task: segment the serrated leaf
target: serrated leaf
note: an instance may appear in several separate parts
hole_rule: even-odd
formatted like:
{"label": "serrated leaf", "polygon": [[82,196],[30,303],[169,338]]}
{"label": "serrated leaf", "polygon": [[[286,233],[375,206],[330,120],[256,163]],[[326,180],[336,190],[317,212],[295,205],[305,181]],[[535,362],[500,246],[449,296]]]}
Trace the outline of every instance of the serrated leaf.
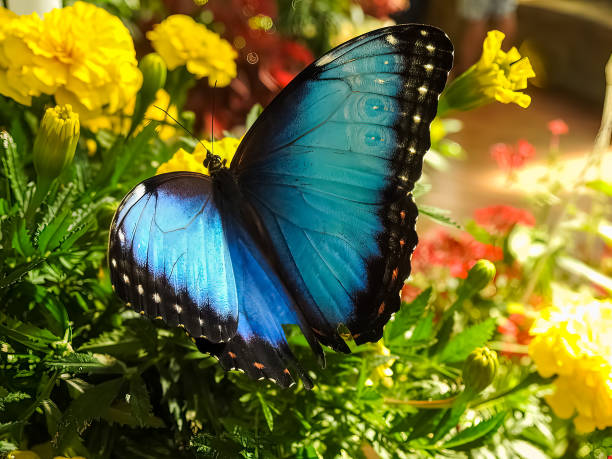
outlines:
{"label": "serrated leaf", "polygon": [[451,227],[461,229],[461,225],[454,220],[450,217],[451,211],[431,206],[419,204],[418,207],[419,213],[426,215],[433,220],[442,225]]}
{"label": "serrated leaf", "polygon": [[129,400],[129,404],[135,420],[142,427],[147,426],[147,422],[151,418],[153,409],[150,400],[148,391],[144,382],[139,375],[136,375],[130,379]]}
{"label": "serrated leaf", "polygon": [[99,419],[104,411],[108,409],[118,394],[120,389],[124,381],[122,377],[104,382],[92,387],[72,402],[68,408],[64,413],[58,425],[58,430],[54,440],[56,448],[61,451],[70,443],[71,439],[84,429],[88,423],[95,419]]}
{"label": "serrated leaf", "polygon": [[83,373],[98,372],[101,370],[108,370],[109,366],[105,363],[100,361],[94,356],[88,353],[78,353],[74,352],[61,357],[45,361],[45,365],[47,367],[65,372],[76,374]]}
{"label": "serrated leaf", "polygon": [[434,328],[433,325],[434,314],[435,313],[431,312],[419,320],[416,325],[414,330],[408,341],[409,345],[416,345],[416,344],[429,342],[433,337]]}
{"label": "serrated leaf", "polygon": [[6,339],[15,341],[31,349],[41,351],[48,351],[50,346],[53,342],[60,341],[60,338],[56,336],[48,330],[39,328],[33,325],[24,323],[14,319],[5,316],[0,319],[0,335]]}
{"label": "serrated leaf", "polygon": [[2,149],[2,163],[6,177],[8,178],[11,190],[16,200],[23,210],[25,206],[25,198],[27,179],[17,149],[17,147],[13,139],[7,131],[0,131],[0,149]]}
{"label": "serrated leaf", "polygon": [[257,392],[257,396],[260,402],[263,414],[267,424],[270,431],[271,432],[273,431],[274,421],[272,413],[267,403],[263,397],[260,392]]}
{"label": "serrated leaf", "polygon": [[438,361],[448,363],[460,362],[466,359],[471,352],[478,347],[482,346],[491,339],[496,325],[494,318],[489,318],[482,322],[466,329],[454,336],[446,345],[438,356]]}
{"label": "serrated leaf", "polygon": [[407,303],[403,302],[398,312],[394,315],[393,320],[388,323],[384,330],[384,341],[389,346],[394,340],[403,339],[405,333],[421,318],[430,299],[432,291],[431,286],[418,295],[411,303]]}
{"label": "serrated leaf", "polygon": [[473,426],[467,428],[461,431],[442,445],[441,448],[446,449],[453,449],[473,443],[478,440],[481,439],[494,432],[502,425],[506,416],[507,412],[499,412],[488,419],[480,422]]}
{"label": "serrated leaf", "polygon": [[22,264],[15,268],[6,276],[0,279],[0,291],[1,291],[20,281],[26,274],[33,270],[37,267],[44,262],[44,259],[38,259],[36,260]]}
{"label": "serrated leaf", "polygon": [[22,392],[17,391],[15,392],[10,392],[6,389],[0,385],[0,412],[4,410],[6,404],[17,402],[26,399],[31,398],[29,394]]}

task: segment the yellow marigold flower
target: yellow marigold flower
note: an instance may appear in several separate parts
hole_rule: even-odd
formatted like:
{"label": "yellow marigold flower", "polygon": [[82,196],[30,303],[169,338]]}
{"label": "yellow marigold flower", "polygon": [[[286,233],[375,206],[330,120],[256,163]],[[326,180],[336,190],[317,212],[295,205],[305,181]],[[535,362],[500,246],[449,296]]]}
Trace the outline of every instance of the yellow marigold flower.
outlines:
{"label": "yellow marigold flower", "polygon": [[[143,123],[133,133],[138,134],[149,121],[152,120],[163,122],[156,128],[159,138],[163,140],[168,140],[176,136],[176,126],[173,120],[155,106],[162,108],[168,112],[172,118],[178,119],[178,108],[170,102],[170,95],[163,89],[159,89],[156,93],[156,99],[146,110]],[[125,134],[129,131],[132,115],[134,112],[136,99],[134,97],[125,107],[121,112],[110,115],[103,115],[84,121],[83,124],[93,132],[97,132],[101,129],[109,130],[117,134]]]}
{"label": "yellow marigold flower", "polygon": [[570,295],[560,299],[557,294],[553,302],[555,305],[541,311],[540,316],[534,323],[530,332],[534,337],[529,346],[529,353],[536,365],[539,373],[544,377],[558,376],[554,379],[555,392],[545,398],[559,418],[569,418],[577,413],[574,422],[578,431],[587,432],[612,426],[612,333],[612,300],[602,301]]}
{"label": "yellow marigold flower", "polygon": [[[156,128],[159,138],[163,140],[167,140],[176,136],[176,126],[172,118],[178,119],[178,110],[176,106],[171,104],[169,93],[163,89],[159,89],[156,93],[156,99],[147,109],[145,113],[145,123],[148,123],[148,120],[153,120],[161,122]],[[161,107],[169,113],[170,117],[158,108],[155,107]]]}
{"label": "yellow marigold flower", "polygon": [[[213,151],[213,144],[203,139],[195,148],[192,154],[188,153],[182,148],[177,151],[170,160],[160,165],[157,170],[156,174],[178,171],[188,171],[197,172],[208,175],[209,173],[207,168],[202,165],[207,154],[206,149]],[[220,157],[222,161],[225,160],[227,165],[229,165],[237,149],[241,139],[229,137],[214,141],[214,154]]]}
{"label": "yellow marigold flower", "polygon": [[514,47],[507,52],[501,51],[501,45],[505,36],[501,31],[494,30],[489,32],[483,44],[483,51],[480,60],[448,85],[440,99],[438,111],[439,116],[450,110],[470,110],[492,102],[496,100],[503,103],[515,103],[524,108],[529,107],[531,100],[530,96],[519,91],[527,87],[527,79],[536,77],[528,58],[521,56],[518,50]]}
{"label": "yellow marigold flower", "polygon": [[31,98],[44,94],[54,95],[57,104],[70,104],[83,118],[94,116],[102,110],[113,113],[122,108],[134,97],[142,83],[142,76],[137,64],[133,42],[128,30],[117,17],[90,3],[77,2],[72,6],[52,10],[41,20],[36,13],[11,20],[3,29],[0,41],[0,55],[4,67],[0,69],[0,93],[12,98],[15,91],[19,93],[19,102],[27,104],[31,103]]}
{"label": "yellow marigold flower", "polygon": [[196,22],[189,16],[179,14],[170,16],[146,34],[156,52],[164,59],[170,71],[184,64],[188,71],[198,78],[208,77],[209,86],[213,86],[216,82],[218,87],[227,86],[237,74],[235,61],[237,54],[230,43],[208,29],[203,25]]}

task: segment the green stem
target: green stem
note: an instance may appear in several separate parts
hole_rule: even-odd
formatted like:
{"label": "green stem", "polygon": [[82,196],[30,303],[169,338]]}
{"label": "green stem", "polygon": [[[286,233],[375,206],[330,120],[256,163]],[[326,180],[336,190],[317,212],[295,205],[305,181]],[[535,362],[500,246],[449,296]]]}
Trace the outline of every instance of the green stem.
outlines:
{"label": "green stem", "polygon": [[42,401],[48,399],[54,387],[56,381],[59,375],[59,371],[55,371],[42,389],[34,402],[26,409],[22,413],[17,420],[24,422],[28,420],[30,416],[34,413]]}

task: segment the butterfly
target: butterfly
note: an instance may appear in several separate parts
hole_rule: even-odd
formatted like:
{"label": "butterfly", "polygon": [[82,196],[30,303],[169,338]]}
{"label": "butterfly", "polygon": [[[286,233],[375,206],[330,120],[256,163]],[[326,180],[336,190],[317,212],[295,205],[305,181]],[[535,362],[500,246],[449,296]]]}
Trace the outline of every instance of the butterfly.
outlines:
{"label": "butterfly", "polygon": [[141,182],[123,198],[111,223],[108,254],[112,285],[119,297],[142,314],[184,327],[202,351],[216,356],[224,370],[238,369],[255,379],[269,378],[284,388],[293,384],[297,375],[308,389],[314,385],[289,348],[282,325],[296,323],[320,361],[324,363],[323,344],[346,354],[351,351],[338,330],[346,329],[357,344],[379,341],[385,324],[400,305],[399,291],[410,271],[410,259],[417,242],[415,226],[418,211],[410,193],[421,174],[423,157],[430,146],[429,129],[453,59],[453,47],[447,36],[437,28],[424,25],[399,25],[374,30],[340,45],[309,65],[271,102],[244,136],[228,168],[210,151],[205,162],[211,176],[190,172],[174,172],[158,175]]}

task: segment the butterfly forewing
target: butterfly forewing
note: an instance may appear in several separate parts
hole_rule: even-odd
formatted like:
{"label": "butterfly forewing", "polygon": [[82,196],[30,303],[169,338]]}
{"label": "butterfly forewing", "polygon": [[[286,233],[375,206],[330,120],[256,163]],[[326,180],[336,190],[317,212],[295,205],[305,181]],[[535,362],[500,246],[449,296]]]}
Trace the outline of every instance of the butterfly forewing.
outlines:
{"label": "butterfly forewing", "polygon": [[402,25],[377,30],[350,41],[326,54],[300,74],[265,110],[244,138],[231,165],[238,178],[244,197],[257,211],[274,249],[280,274],[306,319],[320,341],[340,350],[348,350],[337,332],[339,324],[346,325],[357,342],[379,340],[384,325],[400,304],[398,292],[410,271],[410,257],[417,241],[415,226],[417,211],[410,194],[421,173],[423,157],[430,145],[429,125],[436,113],[437,102],[452,64],[452,45],[444,33],[434,27],[417,25]]}

